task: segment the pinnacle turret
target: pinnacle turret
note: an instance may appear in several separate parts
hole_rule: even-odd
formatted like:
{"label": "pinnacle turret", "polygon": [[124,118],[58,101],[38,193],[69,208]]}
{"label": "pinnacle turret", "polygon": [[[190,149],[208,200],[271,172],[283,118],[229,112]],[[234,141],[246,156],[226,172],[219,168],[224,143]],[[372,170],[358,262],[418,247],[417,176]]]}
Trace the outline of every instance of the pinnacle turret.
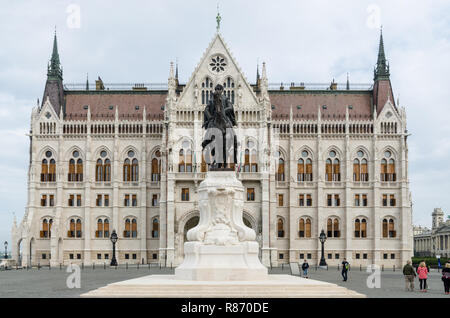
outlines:
{"label": "pinnacle turret", "polygon": [[52,55],[48,66],[48,75],[47,73],[48,78],[57,78],[62,79],[62,70],[60,62],[59,54],[58,50],[57,39],[56,31],[55,30],[54,38]]}
{"label": "pinnacle turret", "polygon": [[382,30],[380,32],[380,37],[378,55],[377,64],[374,71],[374,80],[383,79],[389,78],[390,73],[389,72],[389,65],[386,58],[384,48],[384,44]]}

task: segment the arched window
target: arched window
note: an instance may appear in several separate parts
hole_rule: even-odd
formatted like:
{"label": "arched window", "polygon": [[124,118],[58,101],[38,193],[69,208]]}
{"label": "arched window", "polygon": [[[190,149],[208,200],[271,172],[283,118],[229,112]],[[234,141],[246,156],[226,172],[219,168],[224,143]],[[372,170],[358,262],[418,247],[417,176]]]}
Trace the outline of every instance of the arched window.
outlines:
{"label": "arched window", "polygon": [[202,105],[207,105],[210,99],[212,99],[213,95],[213,84],[212,80],[208,77],[206,77],[204,81],[203,81],[201,85],[202,89]]}
{"label": "arched window", "polygon": [[284,227],[284,223],[282,218],[278,218],[277,225],[277,237],[279,238],[283,238],[285,235]]}
{"label": "arched window", "polygon": [[132,237],[135,238],[137,237],[137,221],[138,220],[134,219],[132,221]]}
{"label": "arched window", "polygon": [[158,238],[159,236],[159,222],[158,218],[154,218],[152,221],[152,233],[151,231],[152,238]]}
{"label": "arched window", "polygon": [[310,238],[311,236],[311,220],[308,218],[301,218],[299,222],[299,237],[302,238]]}
{"label": "arched window", "polygon": [[103,181],[103,163],[101,159],[98,159],[96,163],[96,181]]}
{"label": "arched window", "polygon": [[152,181],[157,182],[155,181],[160,181],[161,168],[160,161],[161,154],[159,150],[157,150],[152,157],[152,169],[151,167],[152,178],[151,176]]}
{"label": "arched window", "polygon": [[69,164],[68,181],[71,182],[79,182],[83,181],[83,162],[81,158],[79,158],[80,154],[76,149],[72,154],[72,158],[69,160]]}
{"label": "arched window", "polygon": [[357,182],[361,181],[365,182],[369,180],[368,169],[367,161],[365,153],[361,150],[360,149],[357,153],[358,158],[355,158],[353,164],[353,181]]}
{"label": "arched window", "polygon": [[41,182],[56,182],[56,162],[53,156],[53,152],[49,150],[45,152],[45,157],[47,157],[42,160],[41,171]]}
{"label": "arched window", "polygon": [[73,182],[76,181],[76,170],[75,161],[74,159],[70,159],[69,162],[69,167],[68,180],[69,182]]}
{"label": "arched window", "polygon": [[127,159],[125,159],[123,166],[123,181],[128,182],[131,180],[131,168],[130,161],[127,157]]}
{"label": "arched window", "polygon": [[193,172],[192,157],[191,143],[186,140],[182,142],[182,146],[179,153],[179,172]]}
{"label": "arched window", "polygon": [[179,153],[179,172],[185,172],[185,162],[184,151],[182,148]]}
{"label": "arched window", "polygon": [[98,219],[97,224],[97,230],[95,234],[95,237],[98,238],[102,238],[103,236],[103,221],[102,219]]}
{"label": "arched window", "polygon": [[383,238],[396,238],[395,223],[394,219],[390,218],[386,218],[382,220],[384,221],[383,222],[382,226],[383,230]]}
{"label": "arched window", "polygon": [[109,159],[105,159],[104,168],[104,181],[111,181],[111,163]]}
{"label": "arched window", "polygon": [[340,236],[339,220],[336,218],[328,218],[327,223],[327,237],[330,237],[339,238]]}
{"label": "arched window", "polygon": [[49,178],[48,175],[49,170],[48,163],[47,159],[43,159],[42,161],[41,170],[41,182],[46,182],[50,181],[47,179]]}
{"label": "arched window", "polygon": [[[107,181],[107,182],[111,181],[111,161],[107,158],[107,153],[104,149],[100,154],[100,158],[97,160],[95,173],[96,181],[100,182],[101,181]],[[101,159],[104,158],[106,159]]]}
{"label": "arched window", "polygon": [[76,181],[81,182],[83,181],[83,163],[82,159],[78,159],[77,161],[76,170]]}
{"label": "arched window", "polygon": [[380,171],[381,177],[381,181],[396,181],[395,162],[394,158],[392,158],[392,154],[390,150],[386,151],[385,150],[384,157],[381,161],[381,167]]}
{"label": "arched window", "polygon": [[223,84],[224,90],[224,95],[227,96],[231,103],[234,104],[235,102],[235,91],[234,93],[235,85],[234,80],[230,77],[228,77]]}
{"label": "arched window", "polygon": [[82,224],[81,219],[71,219],[69,223],[69,228],[68,235],[66,235],[70,238],[81,238],[82,236]]}
{"label": "arched window", "polygon": [[126,238],[129,238],[131,235],[131,223],[130,219],[126,219],[125,222],[125,228],[123,236]]}
{"label": "arched window", "polygon": [[129,237],[136,238],[137,236],[137,220],[134,218],[131,219],[131,221],[128,217],[125,221],[125,225],[124,236],[126,238],[131,238]]}
{"label": "arched window", "polygon": [[313,181],[312,164],[312,160],[308,151],[307,150],[303,150],[301,156],[303,157],[298,160],[298,178],[297,178],[299,182],[308,181]]}
{"label": "arched window", "polygon": [[95,237],[100,238],[109,238],[109,220],[107,219],[101,220],[103,219],[98,219],[97,224],[97,230],[95,234]]}
{"label": "arched window", "polygon": [[280,157],[279,160],[276,177],[277,181],[285,181],[285,163],[284,159]]}
{"label": "arched window", "polygon": [[339,181],[341,180],[340,171],[340,162],[338,158],[336,158],[337,154],[336,151],[333,150],[329,152],[329,157],[326,161],[326,165],[325,170],[326,173],[325,178],[326,181]]}
{"label": "arched window", "polygon": [[53,221],[52,219],[43,219],[42,224],[42,229],[40,232],[40,238],[50,238],[51,236],[51,228]]}
{"label": "arched window", "polygon": [[82,224],[81,219],[77,219],[76,224],[76,236],[77,238],[81,238],[82,236]]}
{"label": "arched window", "polygon": [[135,157],[132,161],[131,172],[131,181],[135,182],[139,181],[139,168],[138,161]]}
{"label": "arched window", "polygon": [[366,238],[367,236],[367,223],[366,219],[362,218],[364,219],[356,219],[355,222],[355,238]]}

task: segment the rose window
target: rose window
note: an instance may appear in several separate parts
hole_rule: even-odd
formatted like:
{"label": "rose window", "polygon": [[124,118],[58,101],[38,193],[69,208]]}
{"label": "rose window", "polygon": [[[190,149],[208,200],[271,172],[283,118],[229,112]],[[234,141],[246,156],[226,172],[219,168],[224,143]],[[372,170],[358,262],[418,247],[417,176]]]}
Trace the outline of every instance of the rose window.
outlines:
{"label": "rose window", "polygon": [[209,64],[211,71],[218,73],[219,73],[225,70],[225,68],[227,65],[225,58],[219,55],[215,56],[213,56],[210,61],[210,64]]}

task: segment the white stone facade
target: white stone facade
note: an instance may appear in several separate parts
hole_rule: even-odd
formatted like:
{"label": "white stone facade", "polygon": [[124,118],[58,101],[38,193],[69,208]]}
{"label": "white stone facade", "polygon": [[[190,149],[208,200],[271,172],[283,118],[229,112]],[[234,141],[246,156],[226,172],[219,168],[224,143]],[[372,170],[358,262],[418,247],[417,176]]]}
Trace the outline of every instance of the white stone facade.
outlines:
{"label": "white stone facade", "polygon": [[[323,228],[327,234],[327,219],[339,220],[340,237],[326,239],[325,257],[329,265],[337,265],[345,257],[353,265],[379,264],[399,266],[411,257],[413,248],[411,204],[408,175],[408,156],[405,108],[398,108],[389,99],[378,114],[375,110],[371,119],[365,120],[346,117],[338,119],[321,118],[321,105],[317,106],[316,119],[296,118],[291,114],[286,118],[273,118],[265,65],[262,71],[260,89],[257,93],[242,73],[220,35],[216,35],[186,85],[178,93],[175,78],[171,67],[163,119],[148,121],[145,114],[138,120],[122,120],[117,116],[106,120],[91,118],[90,109],[84,121],[60,117],[48,99],[41,108],[34,109],[31,118],[31,134],[30,165],[28,175],[28,202],[23,220],[13,226],[14,258],[18,259],[20,245],[22,265],[83,263],[87,265],[110,263],[112,245],[109,239],[95,237],[98,219],[108,219],[109,231],[116,230],[119,236],[117,247],[119,264],[156,262],[168,267],[182,263],[186,230],[193,227],[189,220],[199,215],[196,189],[205,176],[201,171],[202,113],[202,86],[207,76],[214,85],[232,79],[234,86],[230,86],[234,100],[241,167],[238,177],[246,189],[255,188],[255,201],[244,201],[244,220],[256,231],[261,250],[261,261],[265,266],[307,259],[313,264],[320,260],[319,233]],[[139,176],[136,182],[123,182],[123,163],[131,149],[139,163]],[[104,150],[111,162],[111,182],[97,182],[95,178],[97,161]],[[41,164],[49,150],[56,163],[56,182],[40,182]],[[368,162],[368,182],[353,181],[353,162],[360,150]],[[75,150],[83,161],[83,182],[68,182],[69,162]],[[312,181],[298,181],[297,163],[305,149],[312,162]],[[340,181],[326,181],[326,163],[332,150],[340,161]],[[395,161],[396,181],[382,181],[381,164],[387,150]],[[242,166],[248,141],[253,142],[256,153],[257,172],[244,172]],[[178,172],[180,149],[192,150],[193,172]],[[161,170],[159,181],[152,181],[151,163],[159,149]],[[137,221],[137,237],[124,238],[126,219]],[[68,238],[71,219],[81,220],[81,237]],[[299,237],[300,218],[311,220],[310,238]],[[355,238],[355,219],[366,221],[367,228],[365,238]],[[384,219],[393,221],[395,237],[383,237],[383,223]],[[224,69],[217,72],[210,66],[212,58],[217,56],[227,61]],[[40,237],[45,217],[52,220],[51,237]],[[284,176],[277,180],[278,150],[285,163]],[[109,195],[109,207],[95,205],[98,194]],[[339,195],[340,206],[327,206],[327,194]],[[137,206],[124,206],[125,194],[137,196]],[[311,206],[299,206],[299,194],[311,195]],[[54,206],[40,206],[42,195],[54,196]],[[366,195],[367,206],[355,206],[355,194]],[[81,206],[68,206],[69,196],[81,195]],[[394,206],[383,206],[383,195],[394,195]],[[152,237],[153,221],[156,217],[159,223],[158,233]],[[278,218],[283,220],[283,237],[278,237]],[[189,189],[189,201],[182,201],[182,189]],[[152,206],[153,195],[157,195],[157,205]],[[283,205],[279,206],[279,194],[283,194]]]}

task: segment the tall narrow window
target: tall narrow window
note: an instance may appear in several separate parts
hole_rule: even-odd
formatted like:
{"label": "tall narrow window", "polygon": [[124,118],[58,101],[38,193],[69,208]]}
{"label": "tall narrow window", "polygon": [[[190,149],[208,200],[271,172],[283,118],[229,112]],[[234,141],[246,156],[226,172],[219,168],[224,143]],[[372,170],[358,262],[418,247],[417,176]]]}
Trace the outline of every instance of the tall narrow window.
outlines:
{"label": "tall narrow window", "polygon": [[309,157],[307,160],[306,158],[305,181],[313,181],[312,161]]}
{"label": "tall narrow window", "polygon": [[387,202],[387,194],[383,194],[382,197],[382,206],[386,206],[388,205]]}
{"label": "tall narrow window", "polygon": [[82,224],[81,219],[77,219],[76,224],[76,236],[77,238],[81,238],[82,236]]}
{"label": "tall narrow window", "polygon": [[104,238],[109,238],[109,221],[110,220],[106,219],[104,221],[104,228],[103,226],[104,234]]}
{"label": "tall narrow window", "polygon": [[305,194],[299,194],[299,206],[305,206],[304,195]]}
{"label": "tall narrow window", "polygon": [[42,222],[42,231],[40,231],[40,238],[47,238],[49,237],[48,233],[49,235],[49,229],[48,220],[46,219],[45,218]]}
{"label": "tall narrow window", "polygon": [[250,153],[249,149],[247,149],[245,150],[244,165],[244,172],[250,172]]}
{"label": "tall narrow window", "polygon": [[131,181],[135,182],[139,181],[139,168],[138,161],[135,157],[132,161],[131,170]]}
{"label": "tall narrow window", "polygon": [[366,160],[365,158],[361,160],[361,181],[365,182],[369,181],[368,164],[367,158]]}
{"label": "tall narrow window", "polygon": [[355,201],[354,205],[358,207],[359,205],[360,207],[360,196],[359,194],[355,194]]}
{"label": "tall narrow window", "polygon": [[69,162],[69,167],[68,180],[69,182],[73,182],[76,181],[76,170],[75,161],[74,159],[70,159]]}
{"label": "tall narrow window", "polygon": [[102,219],[98,219],[97,224],[97,230],[95,234],[96,238],[102,238],[103,236],[103,223]]}
{"label": "tall narrow window", "polygon": [[104,181],[108,181],[107,182],[111,181],[111,163],[109,159],[105,159],[104,170]]}
{"label": "tall narrow window", "polygon": [[394,238],[396,237],[396,233],[394,224],[394,220],[393,219],[389,219],[389,236],[390,238]]}
{"label": "tall narrow window", "polygon": [[362,219],[361,222],[361,238],[366,238],[367,236],[367,223],[366,219]]}
{"label": "tall narrow window", "polygon": [[46,182],[50,181],[48,180],[49,176],[48,177],[49,172],[49,168],[47,159],[43,159],[42,161],[41,170],[41,182]]}
{"label": "tall narrow window", "polygon": [[185,160],[184,151],[182,148],[179,153],[179,172],[185,172]]}
{"label": "tall narrow window", "polygon": [[45,207],[46,205],[47,207],[47,194],[46,196],[45,194],[41,196],[41,206]]}
{"label": "tall narrow window", "polygon": [[282,207],[284,205],[283,194],[279,194],[278,197],[278,206]]}
{"label": "tall narrow window", "polygon": [[134,219],[132,221],[132,237],[135,238],[137,237],[137,221],[138,220]]}
{"label": "tall narrow window", "polygon": [[305,235],[307,238],[311,238],[311,221],[308,217],[308,219],[306,219],[306,231]]}
{"label": "tall narrow window", "polygon": [[83,181],[83,163],[82,159],[78,159],[77,161],[76,170],[76,181],[81,182]]}
{"label": "tall narrow window", "polygon": [[387,219],[383,219],[382,226],[383,238],[387,238],[388,236],[388,221]]}
{"label": "tall narrow window", "polygon": [[151,163],[151,171],[152,175],[151,178],[153,182],[161,181],[160,180],[160,175],[161,171],[160,164],[160,152],[158,149],[155,153]]}
{"label": "tall narrow window", "polygon": [[130,219],[126,219],[125,222],[125,226],[124,235],[122,235],[126,238],[130,238],[131,236],[131,223]]}
{"label": "tall narrow window", "polygon": [[137,206],[137,195],[133,194],[132,197],[132,206],[135,207]]}
{"label": "tall narrow window", "polygon": [[75,224],[75,220],[73,219],[71,219],[69,225],[68,237],[70,238],[74,238],[75,236],[75,228],[76,230]]}
{"label": "tall narrow window", "polygon": [[388,165],[388,181],[396,181],[395,164],[395,163],[394,159],[390,159]]}
{"label": "tall narrow window", "polygon": [[300,182],[306,181],[305,178],[305,169],[304,160],[301,158],[299,158],[297,166],[298,166],[297,171],[298,169],[297,180]]}
{"label": "tall narrow window", "polygon": [[154,218],[152,222],[152,234],[151,232],[152,238],[158,238],[159,236],[159,222],[158,218]]}
{"label": "tall narrow window", "polygon": [[332,181],[332,163],[331,159],[327,159],[326,161],[326,165],[325,169],[326,173],[325,180],[328,181]]}
{"label": "tall narrow window", "polygon": [[367,196],[368,195],[364,194],[362,196],[362,205],[366,207],[368,204]]}
{"label": "tall narrow window", "polygon": [[109,196],[110,195],[106,194],[104,196],[104,205],[105,207],[109,206]]}
{"label": "tall narrow window", "polygon": [[185,156],[186,162],[186,166],[185,171],[188,172],[192,172],[192,151],[189,149],[187,149],[186,152],[186,158]]}
{"label": "tall narrow window", "polygon": [[69,207],[73,207],[74,205],[74,195],[69,195],[68,204]]}
{"label": "tall narrow window", "polygon": [[354,159],[353,168],[353,180],[358,182],[359,180],[360,182],[360,176],[361,178],[360,172],[361,174],[360,167],[360,163],[358,159]]}
{"label": "tall narrow window", "polygon": [[333,181],[340,181],[340,161],[338,159],[334,159],[333,164]]}
{"label": "tall narrow window", "polygon": [[96,163],[96,181],[103,181],[103,163],[101,159],[98,159]]}
{"label": "tall narrow window", "polygon": [[124,206],[127,207],[130,205],[130,196],[129,194],[125,194],[124,199]]}
{"label": "tall narrow window", "polygon": [[128,182],[131,180],[131,168],[130,161],[127,157],[127,159],[125,159],[123,166],[123,181]]}
{"label": "tall narrow window", "polygon": [[307,194],[306,196],[307,206],[311,207],[312,205],[312,196],[311,194]]}
{"label": "tall narrow window", "polygon": [[152,197],[152,206],[158,206],[158,196],[157,194],[153,194]]}
{"label": "tall narrow window", "polygon": [[396,206],[396,202],[395,195],[391,194],[390,197],[390,206]]}
{"label": "tall narrow window", "polygon": [[203,81],[201,85],[202,89],[202,103],[203,105],[207,105],[210,99],[212,99],[213,93],[213,84],[212,80],[208,77],[206,77],[204,81]]}
{"label": "tall narrow window", "polygon": [[361,236],[361,223],[359,219],[356,219],[355,222],[355,238],[360,238]]}
{"label": "tall narrow window", "polygon": [[54,195],[49,195],[49,206],[52,207],[54,206]]}
{"label": "tall narrow window", "polygon": [[285,163],[283,158],[279,158],[278,168],[277,171],[277,176],[276,174],[277,181],[285,181]]}
{"label": "tall narrow window", "polygon": [[279,238],[283,238],[285,234],[284,229],[284,223],[282,218],[278,218],[277,225],[277,235]]}
{"label": "tall narrow window", "polygon": [[327,236],[330,237],[339,238],[340,236],[340,231],[339,220],[336,218],[328,218],[327,223]]}
{"label": "tall narrow window", "polygon": [[300,219],[299,224],[299,237],[301,238],[305,237],[305,221],[302,217],[302,219]]}

